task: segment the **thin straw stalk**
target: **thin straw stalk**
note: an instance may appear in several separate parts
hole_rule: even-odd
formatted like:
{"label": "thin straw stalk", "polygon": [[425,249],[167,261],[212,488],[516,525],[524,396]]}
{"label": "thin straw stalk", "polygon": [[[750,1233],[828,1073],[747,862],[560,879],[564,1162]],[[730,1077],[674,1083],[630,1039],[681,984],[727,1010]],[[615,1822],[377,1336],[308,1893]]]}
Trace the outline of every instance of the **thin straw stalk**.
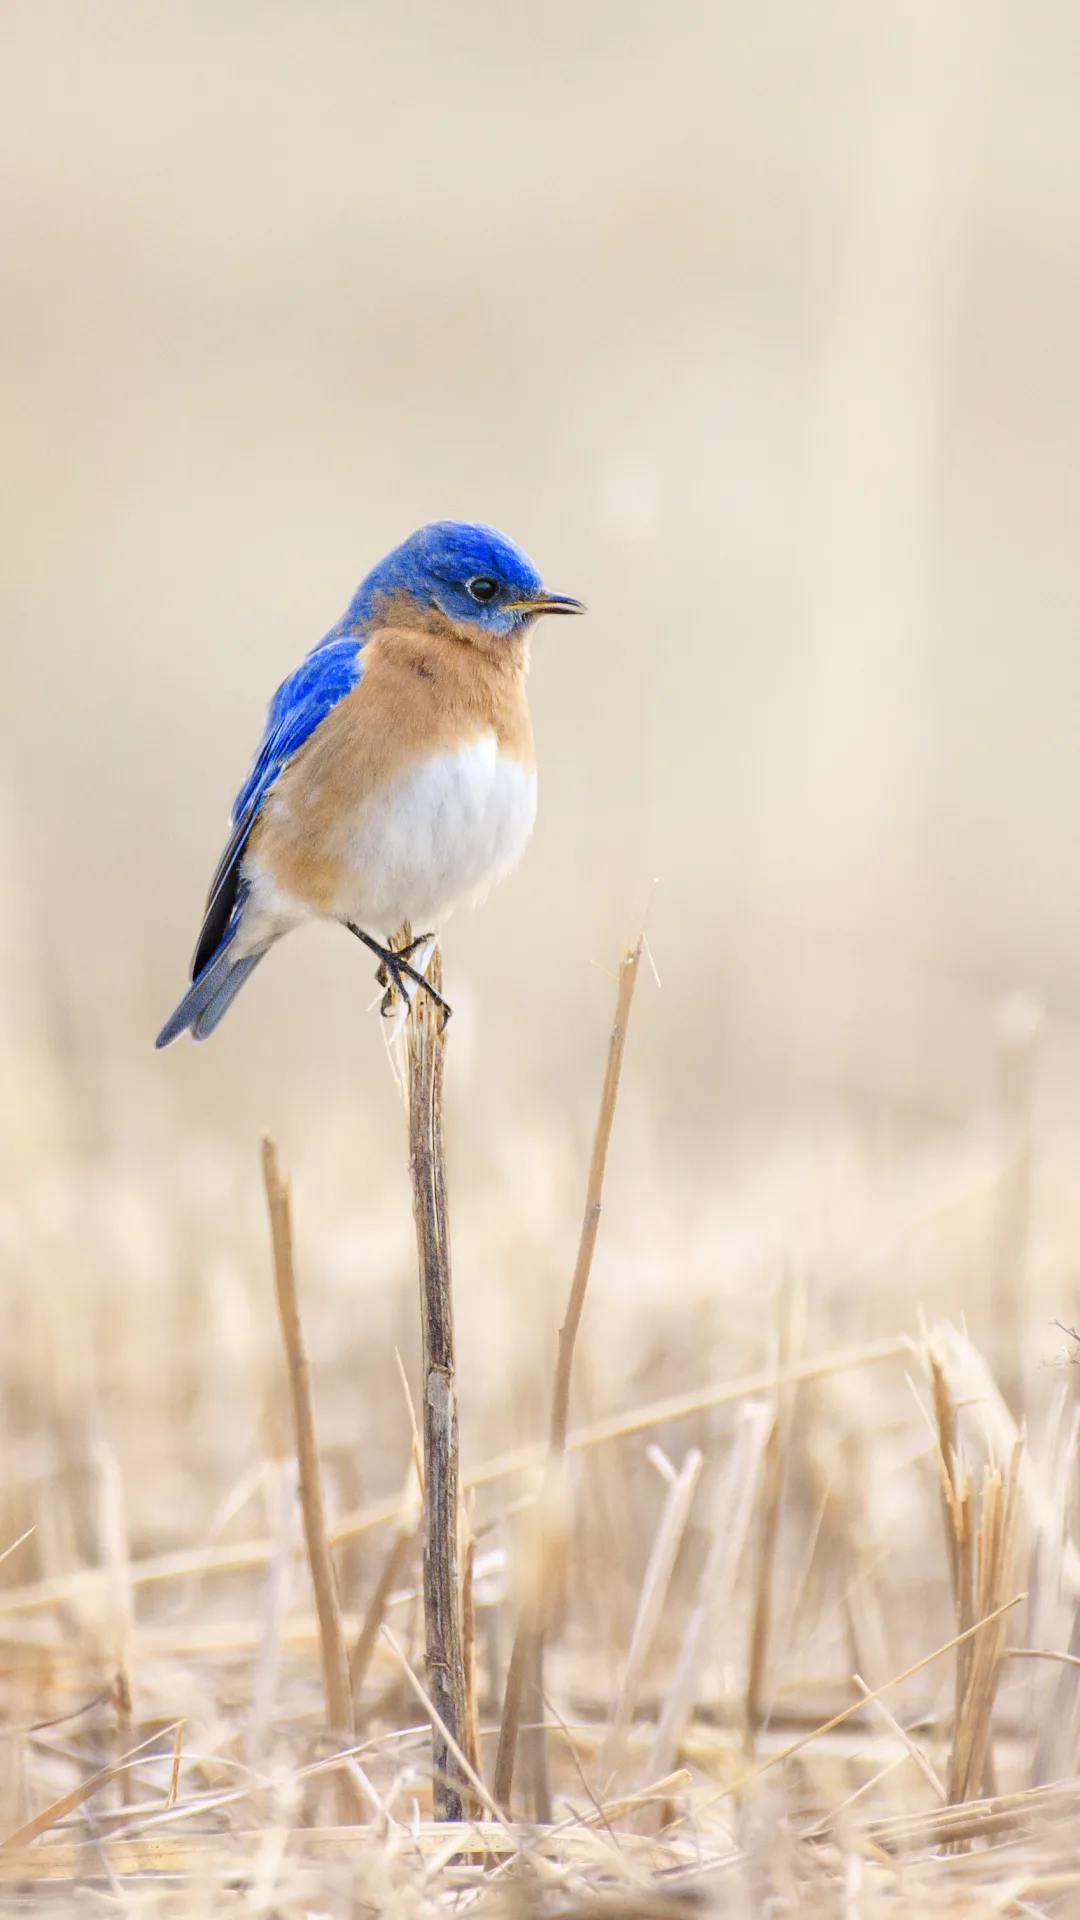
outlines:
{"label": "thin straw stalk", "polygon": [[[543,1720],[543,1648],[554,1583],[554,1554],[548,1550],[553,1515],[563,1516],[562,1479],[569,1424],[570,1393],[574,1355],[600,1223],[604,1181],[629,1020],[644,943],[642,934],[620,963],[616,1006],[589,1169],[584,1214],[566,1314],[559,1336],[544,1489],[539,1508],[540,1549],[519,1618],[508,1671],[495,1771],[495,1796],[500,1806],[509,1811],[518,1741],[526,1698],[531,1695],[532,1719],[538,1726]],[[540,1747],[534,1769],[534,1811],[537,1819],[550,1821],[551,1810],[544,1751]]]}
{"label": "thin straw stalk", "polygon": [[303,1338],[297,1298],[289,1185],[281,1171],[275,1142],[267,1135],[263,1141],[263,1171],[271,1233],[276,1294],[288,1372],[297,1454],[300,1501],[318,1625],[328,1726],[332,1732],[352,1737],[354,1729],[352,1694],[338,1591],[329,1542],[315,1424],[310,1364]]}

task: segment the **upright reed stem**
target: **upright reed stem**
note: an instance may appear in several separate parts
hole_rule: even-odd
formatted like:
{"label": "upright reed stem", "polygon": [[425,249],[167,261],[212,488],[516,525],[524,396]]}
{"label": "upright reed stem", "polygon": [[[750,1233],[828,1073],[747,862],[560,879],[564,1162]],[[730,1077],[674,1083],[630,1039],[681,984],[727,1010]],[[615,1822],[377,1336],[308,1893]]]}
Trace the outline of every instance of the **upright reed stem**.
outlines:
{"label": "upright reed stem", "polygon": [[604,1180],[631,1007],[644,945],[643,934],[621,960],[617,997],[592,1151],[579,1244],[564,1322],[559,1332],[548,1450],[532,1576],[522,1604],[508,1669],[495,1772],[495,1799],[509,1813],[518,1743],[525,1711],[531,1716],[530,1780],[535,1818],[546,1825],[552,1816],[544,1729],[544,1643],[561,1576],[560,1544],[555,1537],[564,1503],[560,1498],[567,1438],[574,1353],[600,1224]]}
{"label": "upright reed stem", "polygon": [[[445,1041],[438,1010],[427,993],[417,990],[406,1030],[409,1155],[418,1250],[422,1337],[424,1470],[424,1585],[427,1683],[432,1703],[454,1746],[433,1722],[433,1801],[436,1820],[454,1821],[462,1819],[464,1779],[455,1753],[468,1745],[458,1544],[459,1477],[454,1338],[442,1118]],[[441,990],[441,957],[437,948],[426,971],[434,987]]]}

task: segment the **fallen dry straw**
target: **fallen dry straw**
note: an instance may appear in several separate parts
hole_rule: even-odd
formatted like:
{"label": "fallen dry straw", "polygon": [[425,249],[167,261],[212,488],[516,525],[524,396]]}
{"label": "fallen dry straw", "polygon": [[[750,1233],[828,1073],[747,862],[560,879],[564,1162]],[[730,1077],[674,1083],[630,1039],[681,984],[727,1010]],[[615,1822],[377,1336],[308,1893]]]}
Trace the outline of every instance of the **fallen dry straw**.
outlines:
{"label": "fallen dry straw", "polygon": [[[655,1401],[635,1405],[624,1413],[583,1425],[566,1436],[568,1453],[599,1447],[708,1410],[734,1405],[793,1381],[812,1381],[902,1358],[912,1350],[910,1339],[893,1336],[833,1349],[778,1375],[776,1367],[760,1369]],[[132,1560],[128,1572],[132,1587],[153,1587],[212,1573],[241,1573],[264,1567],[276,1551],[274,1541],[260,1539],[179,1550]],[[71,1602],[96,1588],[98,1578],[92,1570],[83,1569],[0,1592],[0,1616]],[[463,1476],[462,1489],[480,1488],[543,1464],[546,1444],[538,1441],[500,1452]],[[342,1545],[399,1518],[400,1499],[390,1495],[344,1515],[330,1531],[330,1546]]]}

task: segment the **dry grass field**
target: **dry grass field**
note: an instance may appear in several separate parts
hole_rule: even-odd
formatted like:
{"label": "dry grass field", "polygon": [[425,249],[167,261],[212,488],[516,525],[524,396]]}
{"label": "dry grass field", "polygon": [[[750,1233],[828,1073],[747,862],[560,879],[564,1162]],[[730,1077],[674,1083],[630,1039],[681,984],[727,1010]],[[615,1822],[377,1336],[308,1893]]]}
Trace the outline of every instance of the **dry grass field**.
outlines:
{"label": "dry grass field", "polygon": [[[654,1165],[667,1207],[618,1178],[646,1091],[631,1070],[578,1360],[563,1504],[556,1527],[562,1578],[544,1688],[553,1820],[531,1821],[531,1747],[522,1745],[512,1821],[487,1797],[463,1831],[432,1824],[412,1414],[418,1342],[404,1150],[340,1110],[296,1145],[294,1191],[301,1309],[312,1360],[323,1479],[355,1688],[356,1736],[343,1770],[329,1739],[257,1168],[160,1120],[145,1139],[93,1151],[67,1063],[43,1048],[32,998],[5,972],[3,1649],[2,1904],[63,1912],[72,1901],[142,1913],[423,1913],[438,1909],[551,1913],[1069,1913],[1077,1896],[1080,1550],[1076,1511],[1076,1336],[1050,1322],[1075,1293],[1076,1140],[1036,1133],[1029,1100],[1039,1030],[1024,1008],[1005,1010],[1000,1110],[943,1138],[882,1153],[852,1131],[787,1141],[725,1175],[715,1196]],[[557,1319],[572,1261],[588,1151],[523,1126],[492,1163],[459,1166],[452,1203],[468,1225],[457,1296],[480,1773],[490,1784],[509,1644],[528,1580]],[[800,1228],[777,1231],[778,1192],[804,1201]],[[153,1061],[124,1097],[154,1113]],[[1027,1409],[1024,1433],[998,1382]]]}
{"label": "dry grass field", "polygon": [[[553,0],[542,10],[241,0],[180,8],[0,3],[0,429],[5,539],[0,618],[0,1912],[173,1918],[506,1915],[564,1919],[1080,1915],[1080,893],[1078,874],[1080,17],[986,0],[641,5]],[[283,943],[208,1047],[151,1048],[177,992],[227,810],[275,683],[334,618],[372,560],[433,514],[493,520],[591,613],[534,649],[541,819],[521,873],[446,935],[448,1148],[477,1783],[461,1827],[434,1822],[418,1525],[419,1317],[405,1122],[365,960],[328,930]],[[291,1183],[297,1284],[351,1684],[352,1743],[330,1735],[259,1163],[268,1131]],[[559,1331],[574,1271],[619,958],[647,924],[559,1475],[543,1472]],[[510,1814],[493,1799],[503,1692],[518,1620],[542,1589],[549,1608],[542,1704],[521,1734]]]}

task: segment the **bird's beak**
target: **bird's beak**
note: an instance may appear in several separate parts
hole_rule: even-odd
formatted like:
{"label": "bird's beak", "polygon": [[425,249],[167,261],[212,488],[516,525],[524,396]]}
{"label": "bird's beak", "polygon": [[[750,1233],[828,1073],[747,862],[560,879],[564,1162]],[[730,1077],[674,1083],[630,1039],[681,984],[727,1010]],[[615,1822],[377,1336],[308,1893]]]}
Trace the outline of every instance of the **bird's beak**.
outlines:
{"label": "bird's beak", "polygon": [[536,615],[547,614],[571,615],[584,613],[586,609],[583,603],[573,597],[551,593],[541,590],[528,598],[505,606],[504,611],[515,612],[519,611]]}

